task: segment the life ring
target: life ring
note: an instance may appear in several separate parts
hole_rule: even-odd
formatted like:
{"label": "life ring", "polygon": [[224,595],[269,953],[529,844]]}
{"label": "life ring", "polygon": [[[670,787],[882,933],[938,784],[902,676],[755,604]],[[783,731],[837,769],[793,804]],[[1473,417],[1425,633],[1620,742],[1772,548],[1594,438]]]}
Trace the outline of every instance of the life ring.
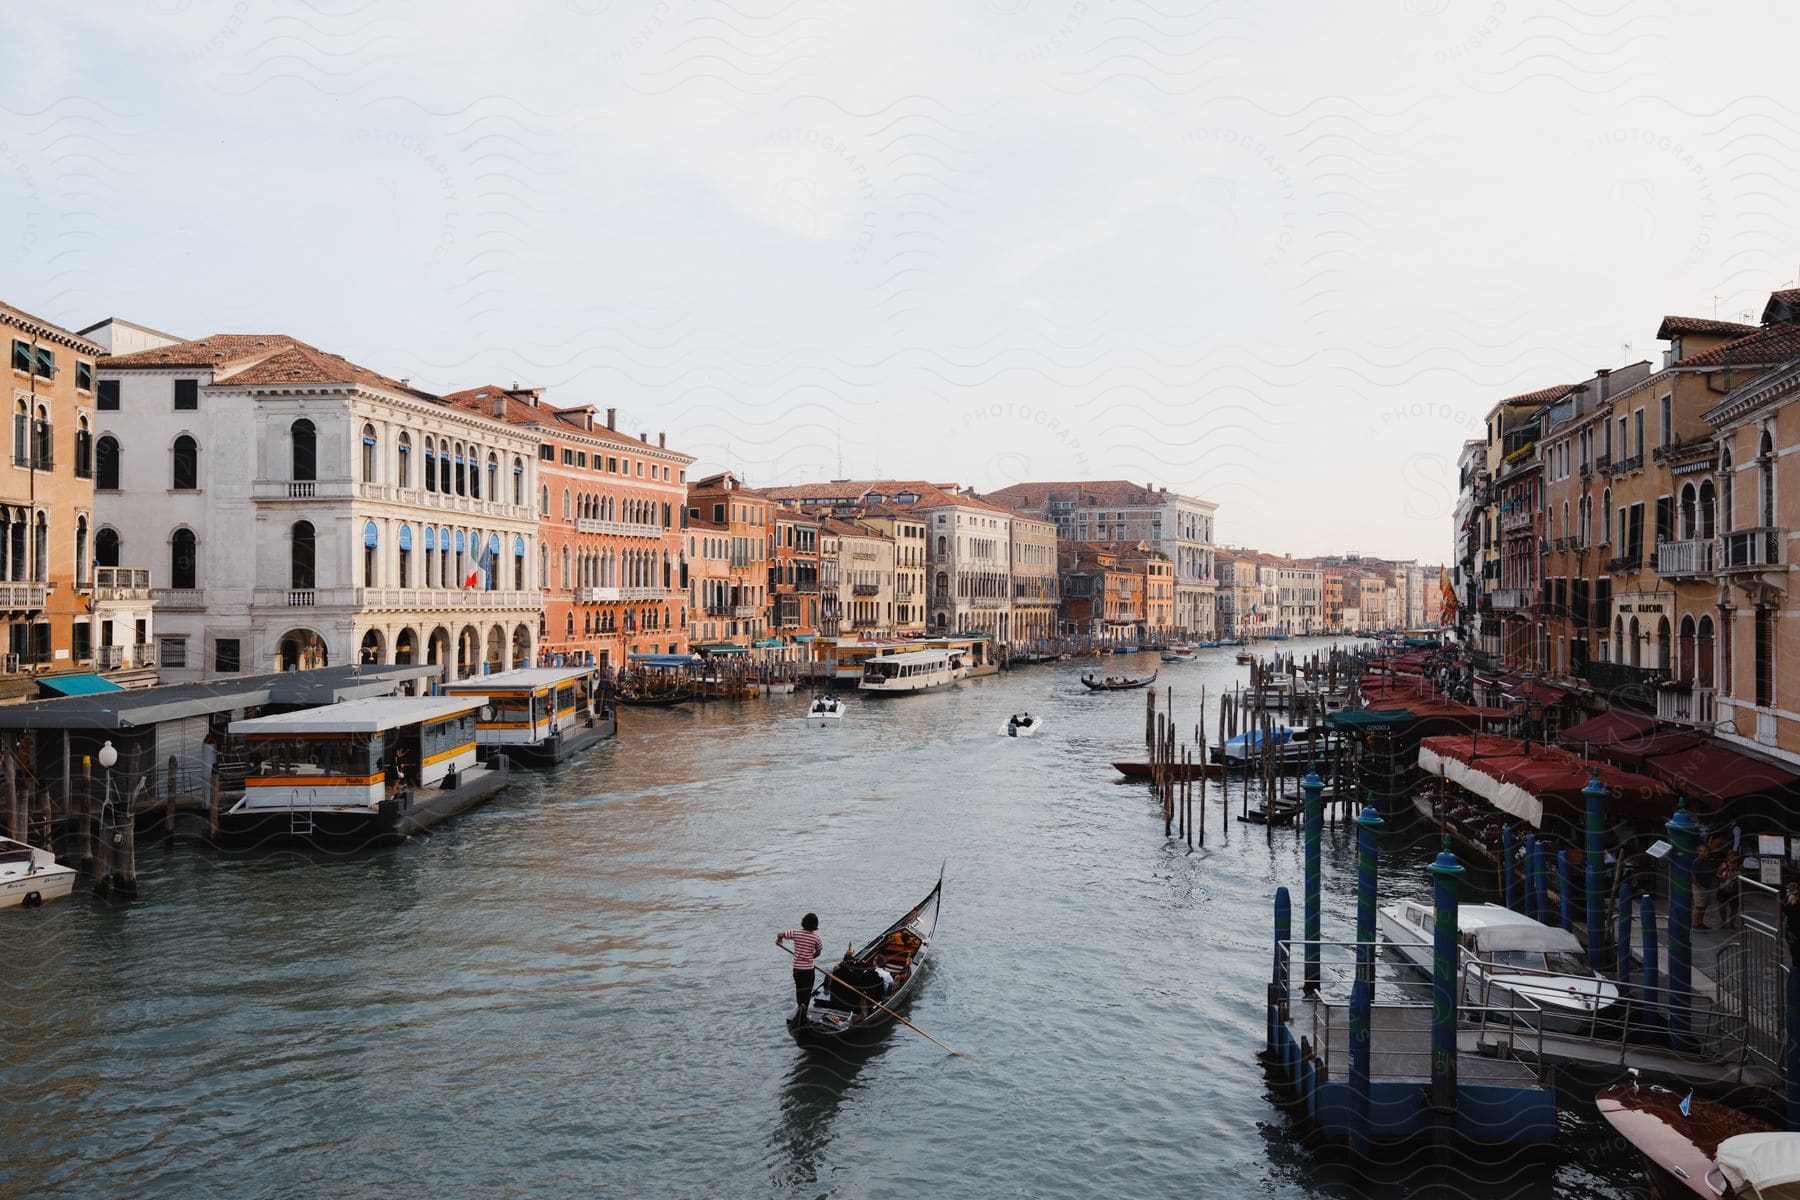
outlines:
{"label": "life ring", "polygon": [[24,895],[21,901],[21,907],[38,907],[42,905],[42,899],[41,892],[35,891],[31,891]]}

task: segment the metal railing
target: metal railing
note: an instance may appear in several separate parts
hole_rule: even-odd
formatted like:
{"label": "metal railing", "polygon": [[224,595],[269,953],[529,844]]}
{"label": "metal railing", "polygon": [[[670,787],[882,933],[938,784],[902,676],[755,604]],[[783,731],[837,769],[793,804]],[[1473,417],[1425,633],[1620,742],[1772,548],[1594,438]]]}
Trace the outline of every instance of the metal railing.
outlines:
{"label": "metal railing", "polygon": [[1754,571],[1780,565],[1782,561],[1782,544],[1786,531],[1773,527],[1759,527],[1725,533],[1722,537],[1723,549],[1719,570],[1723,572]]}
{"label": "metal railing", "polygon": [[152,599],[151,571],[147,568],[108,566],[95,566],[93,570],[93,589],[95,602],[140,600],[147,601]]}
{"label": "metal railing", "polygon": [[153,590],[154,603],[159,608],[173,610],[193,611],[206,609],[206,601],[204,589],[196,588],[157,588]]}
{"label": "metal railing", "polygon": [[0,583],[0,608],[9,611],[34,611],[44,608],[48,595],[48,587],[46,583]]}

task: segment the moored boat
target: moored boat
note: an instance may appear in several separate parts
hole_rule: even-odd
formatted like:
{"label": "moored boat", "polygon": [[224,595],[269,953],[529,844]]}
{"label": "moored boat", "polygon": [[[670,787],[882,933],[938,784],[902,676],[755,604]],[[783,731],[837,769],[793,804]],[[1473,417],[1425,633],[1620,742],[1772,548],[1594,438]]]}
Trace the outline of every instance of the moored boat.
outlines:
{"label": "moored boat", "polygon": [[[1464,904],[1459,909],[1459,947],[1467,958],[1465,1001],[1475,1005],[1505,1008],[1537,1008],[1546,1027],[1589,1031],[1597,1020],[1611,1020],[1620,998],[1617,987],[1594,970],[1575,934],[1494,904]],[[1407,900],[1378,909],[1378,925],[1385,940],[1409,963],[1425,972],[1432,971],[1433,907]]]}
{"label": "moored boat", "polygon": [[1755,1117],[1721,1103],[1695,1098],[1690,1091],[1640,1084],[1635,1074],[1630,1083],[1616,1084],[1600,1091],[1594,1100],[1601,1115],[1640,1154],[1650,1194],[1657,1200],[1688,1200],[1697,1195],[1712,1200],[1793,1200],[1800,1195],[1800,1133],[1780,1133]]}
{"label": "moored boat", "polygon": [[445,695],[471,694],[486,697],[487,702],[479,714],[476,729],[478,746],[502,751],[516,763],[550,766],[616,733],[616,721],[610,709],[598,706],[599,667],[581,667],[525,668],[444,684]]}
{"label": "moored boat", "polygon": [[247,765],[244,796],[219,818],[220,836],[231,841],[290,839],[354,846],[398,842],[481,802],[509,785],[508,774],[479,764],[476,740],[477,713],[487,703],[484,696],[459,695],[436,697],[373,697],[231,722],[229,734],[243,740]]}
{"label": "moored boat", "polygon": [[35,906],[47,901],[69,896],[77,871],[58,863],[52,853],[9,838],[0,837],[0,907]]}
{"label": "moored boat", "polygon": [[873,656],[865,661],[857,691],[868,696],[902,694],[948,687],[958,679],[966,669],[959,656],[945,649],[925,649]]}
{"label": "moored boat", "polygon": [[1158,672],[1154,671],[1149,678],[1135,679],[1124,676],[1109,676],[1097,681],[1092,675],[1081,676],[1081,683],[1092,691],[1108,691],[1138,689],[1155,682]]}
{"label": "moored boat", "polygon": [[[790,1016],[787,1027],[801,1046],[860,1044],[893,1023],[895,1013],[909,1001],[925,968],[938,917],[943,880],[941,876],[925,899],[850,957],[848,964],[855,979],[839,973],[845,962],[826,970],[803,1012]],[[833,975],[843,982],[834,984]]]}

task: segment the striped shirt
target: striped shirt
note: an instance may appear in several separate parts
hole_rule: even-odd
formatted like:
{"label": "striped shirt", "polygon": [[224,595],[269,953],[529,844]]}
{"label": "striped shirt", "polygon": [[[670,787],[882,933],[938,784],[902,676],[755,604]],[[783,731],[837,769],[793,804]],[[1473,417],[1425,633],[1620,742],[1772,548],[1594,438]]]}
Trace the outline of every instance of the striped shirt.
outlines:
{"label": "striped shirt", "polygon": [[798,970],[814,969],[816,956],[822,952],[822,941],[817,933],[804,930],[786,931],[782,936],[793,943],[793,969]]}

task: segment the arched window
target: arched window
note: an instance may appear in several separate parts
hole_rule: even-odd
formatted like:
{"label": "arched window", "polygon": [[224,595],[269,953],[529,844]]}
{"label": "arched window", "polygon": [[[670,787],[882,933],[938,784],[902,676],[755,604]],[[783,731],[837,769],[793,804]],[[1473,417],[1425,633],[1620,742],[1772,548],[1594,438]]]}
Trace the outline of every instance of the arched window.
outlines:
{"label": "arched window", "polygon": [[1734,498],[1735,492],[1732,457],[1729,447],[1724,447],[1721,452],[1720,469],[1720,504],[1718,518],[1721,533],[1730,533],[1735,527]]}
{"label": "arched window", "polygon": [[121,461],[119,442],[112,435],[104,435],[97,440],[95,454],[95,490],[116,491],[120,489]]}
{"label": "arched window", "polygon": [[436,445],[433,438],[427,436],[423,444],[423,489],[429,492],[434,492],[438,490]]}
{"label": "arched window", "polygon": [[373,588],[379,586],[379,529],[375,522],[371,520],[366,522],[363,533],[363,582],[365,587]]}
{"label": "arched window", "polygon": [[561,549],[560,560],[559,588],[566,590],[572,586],[570,578],[570,550],[566,545]]}
{"label": "arched window", "polygon": [[1698,523],[1696,536],[1702,539],[1712,539],[1715,535],[1715,518],[1716,496],[1714,482],[1710,478],[1702,481],[1698,495]]}
{"label": "arched window", "polygon": [[198,453],[197,444],[191,436],[183,435],[176,438],[172,450],[172,489],[177,490],[196,490],[198,486]]}
{"label": "arched window", "polygon": [[1697,520],[1697,495],[1693,484],[1683,484],[1679,500],[1678,537],[1681,541],[1696,538]]}
{"label": "arched window", "polygon": [[314,527],[309,521],[298,521],[290,529],[290,588],[298,590],[313,590],[316,586],[316,551]]}
{"label": "arched window", "polygon": [[100,528],[95,535],[94,544],[95,566],[115,566],[119,565],[121,543],[117,531],[110,528]]}
{"label": "arched window", "polygon": [[540,492],[540,511],[541,515],[547,517],[551,515],[550,498],[550,493],[547,485],[541,487]]}
{"label": "arched window", "polygon": [[398,551],[397,562],[398,570],[397,585],[402,588],[412,587],[412,574],[411,565],[413,546],[412,528],[405,523],[398,527],[396,538]]}
{"label": "arched window", "polygon": [[33,466],[39,470],[48,470],[53,468],[53,429],[47,406],[40,405],[36,407],[32,431],[31,443]]}
{"label": "arched window", "polygon": [[1605,544],[1611,542],[1612,530],[1612,510],[1610,486],[1603,493],[1601,513],[1602,532],[1601,543]]}
{"label": "arched window", "polygon": [[525,474],[522,457],[515,457],[513,463],[513,504],[523,507],[524,499]]}
{"label": "arched window", "polygon": [[312,481],[317,479],[317,437],[316,428],[310,420],[302,418],[295,421],[290,428],[291,448],[291,478],[296,481]]}
{"label": "arched window", "polygon": [[495,453],[489,452],[487,459],[487,496],[491,501],[500,499],[499,482],[499,460]]}
{"label": "arched window", "polygon": [[407,432],[402,431],[397,437],[396,448],[396,486],[409,489],[412,485],[411,474],[411,439]]}
{"label": "arched window", "polygon": [[547,589],[550,575],[549,562],[549,549],[547,545],[540,544],[540,572],[537,587]]}
{"label": "arched window", "polygon": [[86,587],[90,584],[88,564],[88,540],[89,524],[87,515],[78,516],[76,524],[75,559],[75,579],[78,587]]}
{"label": "arched window", "polygon": [[1714,660],[1714,623],[1711,615],[1703,615],[1698,624],[1695,651],[1696,662],[1695,679],[1698,686],[1711,688],[1714,684],[1715,673]]}
{"label": "arched window", "polygon": [[1695,675],[1696,627],[1692,616],[1684,614],[1680,622],[1679,631],[1677,673],[1678,680],[1684,683],[1690,683]]}
{"label": "arched window", "polygon": [[78,419],[78,426],[75,436],[74,449],[75,453],[74,466],[75,475],[79,478],[91,478],[93,474],[93,441],[87,417],[83,416]]}
{"label": "arched window", "polygon": [[31,579],[36,582],[47,582],[48,554],[48,523],[46,514],[40,510],[36,515],[33,527],[32,562]]}
{"label": "arched window", "polygon": [[562,517],[564,521],[568,521],[572,519],[572,505],[571,494],[569,490],[565,489],[562,496]]}
{"label": "arched window", "polygon": [[13,460],[16,465],[24,465],[29,461],[30,439],[30,411],[25,399],[17,399],[15,403],[13,440]]}
{"label": "arched window", "polygon": [[468,448],[468,458],[467,462],[469,495],[473,498],[481,498],[482,494],[481,461],[479,448],[471,444]]}
{"label": "arched window", "polygon": [[1771,435],[1765,430],[1759,439],[1758,456],[1758,493],[1759,507],[1758,524],[1765,529],[1775,526],[1775,457]]}
{"label": "arched window", "polygon": [[361,481],[369,483],[376,482],[376,468],[377,440],[374,425],[366,423],[363,428],[361,442]]}
{"label": "arched window", "polygon": [[193,589],[197,587],[197,546],[194,532],[185,528],[179,528],[172,534],[170,542],[170,587],[177,589]]}
{"label": "arched window", "polygon": [[947,549],[947,538],[943,535],[939,535],[937,539],[937,555],[940,559],[946,555]]}
{"label": "arched window", "polygon": [[457,495],[468,495],[468,485],[464,455],[464,449],[462,443],[458,442],[454,444],[453,463],[453,486],[450,490]]}
{"label": "arched window", "polygon": [[1671,629],[1668,617],[1659,617],[1656,633],[1656,658],[1655,667],[1666,674],[1670,670],[1671,646]]}

